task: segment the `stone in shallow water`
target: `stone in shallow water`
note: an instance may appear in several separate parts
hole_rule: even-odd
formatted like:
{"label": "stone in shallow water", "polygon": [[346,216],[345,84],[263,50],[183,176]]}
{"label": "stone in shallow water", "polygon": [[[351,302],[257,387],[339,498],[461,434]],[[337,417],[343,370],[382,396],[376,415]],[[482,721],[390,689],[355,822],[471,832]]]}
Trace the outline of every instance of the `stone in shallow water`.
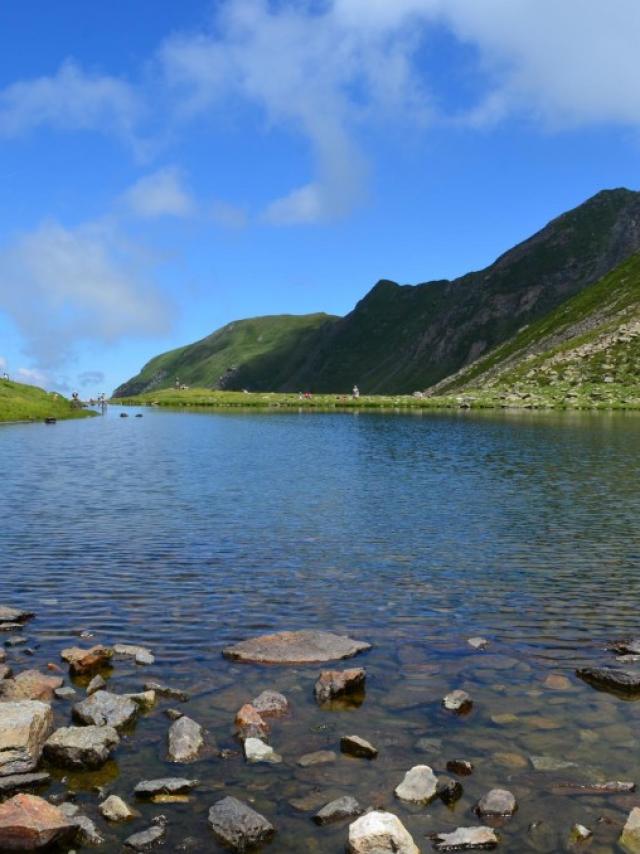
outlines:
{"label": "stone in shallow water", "polygon": [[114,748],[119,744],[120,740],[117,732],[112,726],[89,726],[60,728],[51,735],[44,746],[44,756],[55,765],[73,768],[84,768],[89,769],[98,768],[106,762]]}
{"label": "stone in shallow water", "polygon": [[495,833],[492,829],[484,827],[461,827],[452,832],[436,834],[433,838],[433,845],[436,851],[446,852],[451,851],[478,850],[491,850],[497,847],[498,841]]}
{"label": "stone in shallow water", "polygon": [[445,709],[459,713],[464,713],[469,711],[472,706],[472,701],[470,695],[462,690],[458,689],[451,692],[444,697],[442,702]]}
{"label": "stone in shallow water", "polygon": [[487,647],[489,643],[487,639],[478,636],[478,637],[469,638],[467,641],[468,645],[475,649],[483,649]]}
{"label": "stone in shallow water", "polygon": [[362,691],[365,685],[366,673],[365,668],[352,668],[341,671],[335,670],[322,671],[314,687],[315,698],[319,704],[324,704],[335,698]]}
{"label": "stone in shallow water", "polygon": [[72,803],[62,803],[60,807],[61,812],[68,818],[73,827],[73,840],[75,844],[94,846],[101,845],[105,841],[99,832],[93,821],[87,816],[81,813],[78,806]]}
{"label": "stone in shallow water", "polygon": [[50,782],[50,775],[45,772],[36,772],[34,773],[19,774],[4,777],[0,777],[0,797],[16,792],[23,789],[33,789]]}
{"label": "stone in shallow water", "polygon": [[164,840],[166,833],[167,820],[165,816],[157,816],[152,821],[151,827],[132,835],[125,840],[124,845],[126,849],[137,851],[146,851],[150,850]]}
{"label": "stone in shallow water", "polygon": [[559,674],[550,674],[543,683],[545,687],[551,690],[563,691],[571,689],[571,682],[567,677]]}
{"label": "stone in shallow water", "polygon": [[255,708],[250,704],[246,704],[237,712],[235,720],[237,734],[243,739],[251,737],[260,738],[265,738],[269,732],[269,726]]}
{"label": "stone in shallow water", "polygon": [[31,772],[37,765],[45,742],[53,726],[53,716],[50,706],[38,701],[0,702],[0,777]]}
{"label": "stone in shallow water", "polygon": [[149,665],[154,663],[155,659],[150,650],[144,647],[130,644],[114,644],[113,651],[115,654],[133,658],[137,664],[144,665]]}
{"label": "stone in shallow water", "polygon": [[250,847],[270,840],[275,833],[275,828],[266,818],[238,799],[229,796],[219,801],[210,808],[208,818],[209,824],[218,840],[235,851],[242,852]]}
{"label": "stone in shallow water", "polygon": [[449,772],[462,776],[467,776],[473,774],[474,766],[470,761],[459,759],[455,759],[447,761],[446,767]]}
{"label": "stone in shallow water", "polygon": [[247,761],[251,763],[258,763],[263,762],[273,764],[278,764],[282,762],[282,757],[273,750],[273,748],[260,739],[256,738],[247,738],[244,742],[244,750]]}
{"label": "stone in shallow water", "polygon": [[262,717],[279,716],[287,714],[289,710],[289,704],[285,696],[278,692],[269,690],[265,690],[253,700],[251,704]]}
{"label": "stone in shallow water", "polygon": [[572,827],[570,835],[570,842],[583,842],[591,838],[593,834],[591,830],[581,824],[576,823]]}
{"label": "stone in shallow water", "polygon": [[34,616],[33,612],[26,611],[4,605],[0,605],[0,622],[9,622],[22,623]]}
{"label": "stone in shallow water", "polygon": [[349,832],[348,851],[352,854],[394,854],[421,854],[413,839],[398,817],[393,814],[382,811],[372,811],[359,818],[349,826]]}
{"label": "stone in shallow water", "polygon": [[74,718],[85,724],[92,724],[98,726],[110,726],[119,729],[125,726],[136,718],[138,711],[137,705],[129,698],[117,695],[101,689],[73,707],[73,714]]}
{"label": "stone in shallow water", "polygon": [[168,734],[168,757],[170,761],[178,763],[192,762],[196,760],[204,744],[202,727],[198,723],[186,716],[182,716],[171,725]]}
{"label": "stone in shallow water", "polygon": [[118,822],[130,820],[135,814],[126,803],[123,799],[116,795],[111,795],[99,805],[99,809],[102,815],[108,820],[114,822]]}
{"label": "stone in shallow water", "polygon": [[47,703],[53,699],[55,690],[60,688],[63,684],[63,679],[59,677],[49,676],[36,670],[29,670],[19,673],[14,679],[6,679],[0,682],[0,701],[39,700]]}
{"label": "stone in shallow water", "polygon": [[445,804],[450,805],[455,803],[463,796],[463,788],[460,782],[447,777],[439,777],[437,785],[437,795]]}
{"label": "stone in shallow water", "polygon": [[324,806],[313,816],[313,820],[316,824],[323,825],[336,822],[348,818],[353,818],[361,815],[365,811],[354,797],[345,796],[334,800]]}
{"label": "stone in shallow water", "polygon": [[576,795],[583,794],[587,795],[592,794],[615,794],[630,793],[636,791],[636,784],[632,782],[616,781],[609,781],[601,783],[581,783],[575,782],[557,783],[552,786],[554,792],[565,794],[571,794]]}
{"label": "stone in shallow water", "polygon": [[612,667],[588,667],[576,670],[577,676],[597,689],[623,695],[633,695],[640,694],[640,672],[620,669]]}
{"label": "stone in shallow water", "polygon": [[627,854],[640,854],[640,808],[635,807],[630,812],[619,840],[620,845]]}
{"label": "stone in shallow water", "polygon": [[509,790],[495,788],[491,790],[480,799],[476,806],[476,812],[482,818],[492,818],[509,817],[513,815],[517,808],[517,803],[513,794]]}
{"label": "stone in shallow water", "polygon": [[636,638],[637,639],[629,639],[617,641],[611,645],[610,649],[615,652],[624,655],[640,655],[640,639]]}
{"label": "stone in shallow water", "polygon": [[149,710],[153,708],[156,702],[156,695],[154,691],[143,691],[145,692],[131,693],[121,695],[125,698],[129,699],[142,709],[145,710]]}
{"label": "stone in shallow water", "polygon": [[297,764],[302,767],[308,767],[316,765],[334,763],[338,757],[334,751],[326,750],[322,750],[303,755],[299,760]]}
{"label": "stone in shallow water", "polygon": [[59,699],[70,699],[76,696],[76,690],[69,686],[64,686],[54,690],[54,695]]}
{"label": "stone in shallow water", "polygon": [[426,765],[417,765],[410,769],[405,775],[403,780],[396,788],[394,794],[400,799],[412,803],[427,803],[436,797],[438,780],[430,766]]}
{"label": "stone in shallow water", "polygon": [[82,675],[94,672],[108,665],[114,652],[109,648],[101,645],[97,645],[88,649],[76,647],[68,648],[61,652],[61,658],[70,665],[70,670],[73,675]]}
{"label": "stone in shallow water", "polygon": [[378,756],[378,750],[370,742],[356,735],[351,735],[342,737],[340,742],[341,752],[355,757],[372,759]]}
{"label": "stone in shallow water", "polygon": [[371,648],[370,644],[328,632],[311,630],[285,632],[261,636],[241,642],[223,650],[223,655],[229,659],[257,663],[292,664],[318,663],[348,658]]}
{"label": "stone in shallow water", "polygon": [[42,849],[71,836],[73,832],[73,825],[61,810],[39,797],[27,794],[19,794],[0,805],[0,850],[5,851]]}
{"label": "stone in shallow water", "polygon": [[144,780],[137,784],[134,791],[137,796],[144,798],[159,795],[187,794],[198,785],[198,781],[193,779],[179,778],[160,778],[151,780]]}
{"label": "stone in shallow water", "polygon": [[575,763],[568,761],[558,759],[554,757],[542,755],[532,755],[529,758],[534,770],[546,772],[553,772],[570,768],[577,767]]}
{"label": "stone in shallow water", "polygon": [[188,702],[190,698],[188,693],[183,691],[161,683],[151,681],[144,684],[145,691],[153,691],[158,695],[183,702]]}
{"label": "stone in shallow water", "polygon": [[86,690],[86,694],[90,695],[94,693],[99,690],[106,689],[107,684],[103,677],[99,675],[94,676],[87,686]]}

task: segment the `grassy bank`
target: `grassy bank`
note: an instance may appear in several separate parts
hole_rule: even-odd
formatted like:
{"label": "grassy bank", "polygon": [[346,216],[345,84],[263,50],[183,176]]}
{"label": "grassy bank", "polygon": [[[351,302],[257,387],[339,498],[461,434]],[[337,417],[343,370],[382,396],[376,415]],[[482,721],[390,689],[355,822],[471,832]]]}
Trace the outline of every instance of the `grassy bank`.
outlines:
{"label": "grassy bank", "polygon": [[39,388],[6,380],[0,380],[0,422],[25,421],[42,421],[47,418],[65,419],[86,417],[94,414],[93,412],[73,405],[71,401],[55,393],[49,393]]}
{"label": "grassy bank", "polygon": [[640,409],[640,385],[624,385],[595,383],[577,388],[570,385],[554,387],[531,387],[523,385],[508,389],[492,388],[443,396],[417,397],[406,395],[361,395],[357,400],[350,396],[321,394],[305,398],[297,394],[225,392],[197,388],[184,390],[162,390],[137,396],[112,400],[115,404],[174,407],[251,408],[315,409],[320,410],[341,409],[360,410],[379,409],[383,410],[478,409],[514,408],[521,409],[560,409],[609,410]]}

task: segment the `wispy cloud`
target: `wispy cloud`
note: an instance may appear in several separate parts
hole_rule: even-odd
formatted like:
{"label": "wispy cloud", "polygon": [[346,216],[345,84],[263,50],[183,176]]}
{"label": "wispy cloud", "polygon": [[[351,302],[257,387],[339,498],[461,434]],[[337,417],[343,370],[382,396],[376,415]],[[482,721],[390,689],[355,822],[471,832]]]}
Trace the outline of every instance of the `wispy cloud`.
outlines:
{"label": "wispy cloud", "polygon": [[170,325],[170,309],[161,293],[151,283],[149,275],[149,259],[141,249],[126,241],[112,223],[92,223],[69,229],[51,220],[30,232],[21,235],[0,252],[0,298],[3,310],[11,316],[22,334],[37,369],[49,369],[62,363],[82,339],[110,343],[128,335],[156,335],[167,331]]}
{"label": "wispy cloud", "polygon": [[139,179],[125,194],[124,198],[126,204],[132,213],[143,218],[154,218],[164,216],[184,217],[194,214],[196,210],[196,203],[189,191],[185,188],[181,170],[176,167],[167,167]]}
{"label": "wispy cloud", "polygon": [[46,126],[62,130],[97,130],[129,136],[140,116],[141,110],[141,99],[129,82],[107,75],[87,72],[72,60],[66,60],[55,74],[12,83],[0,91],[0,136],[7,137],[18,136],[41,126]]}
{"label": "wispy cloud", "polygon": [[83,387],[100,385],[104,383],[105,379],[105,374],[101,371],[95,370],[83,371],[78,376],[78,382]]}

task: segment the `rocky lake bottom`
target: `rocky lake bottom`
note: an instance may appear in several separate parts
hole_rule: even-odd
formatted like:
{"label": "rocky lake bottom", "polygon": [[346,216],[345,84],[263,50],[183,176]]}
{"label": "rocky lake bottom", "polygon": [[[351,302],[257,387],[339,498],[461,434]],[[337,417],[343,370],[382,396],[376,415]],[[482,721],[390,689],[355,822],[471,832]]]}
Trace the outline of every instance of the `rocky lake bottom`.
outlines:
{"label": "rocky lake bottom", "polygon": [[[95,850],[120,851],[131,836],[155,827],[158,851],[227,851],[210,820],[210,808],[229,796],[251,807],[275,829],[263,845],[266,852],[344,852],[355,816],[319,824],[313,818],[326,804],[343,797],[398,817],[420,852],[434,851],[434,835],[483,826],[495,831],[498,851],[640,851],[640,838],[620,836],[640,793],[611,783],[640,784],[640,706],[632,689],[600,690],[575,671],[602,666],[640,675],[632,650],[611,648],[614,641],[640,637],[637,603],[640,585],[638,458],[640,418],[632,415],[447,416],[177,414],[145,410],[142,420],[112,415],[84,422],[4,427],[0,432],[4,468],[0,504],[0,604],[36,613],[27,620],[3,619],[0,707],[34,691],[55,691],[19,675],[31,669],[64,683],[44,703],[52,709],[51,729],[93,726],[74,707],[87,703],[87,687],[98,673],[106,684],[90,694],[140,695],[153,683],[179,691],[129,699],[135,709],[95,769],[69,768],[51,745],[33,770],[50,776],[30,791],[58,806],[69,801],[93,822],[102,842]],[[372,645],[348,659],[298,664],[262,664],[223,657],[223,650],[250,638],[287,630],[325,630]],[[182,715],[195,722],[203,739],[192,761],[170,761],[168,734]],[[279,758],[238,736],[237,713],[267,690],[286,697],[285,713],[261,716],[269,732],[245,709],[240,733],[270,746]],[[315,686],[323,671],[365,668],[364,684],[319,702]],[[439,790],[413,804],[395,792],[415,766],[429,766]],[[495,788],[511,793],[510,815],[486,817],[476,807]],[[105,645],[110,653],[83,672],[64,650]],[[105,818],[99,806],[115,794],[136,814],[122,823]],[[141,782],[180,777],[195,783],[178,791],[134,791]],[[343,742],[354,735],[376,749],[371,758]],[[60,850],[92,850],[89,840],[78,837]],[[442,701],[455,690],[469,696],[459,707]],[[117,644],[141,646],[151,654],[137,657]],[[0,775],[0,811],[15,793],[4,789]]]}

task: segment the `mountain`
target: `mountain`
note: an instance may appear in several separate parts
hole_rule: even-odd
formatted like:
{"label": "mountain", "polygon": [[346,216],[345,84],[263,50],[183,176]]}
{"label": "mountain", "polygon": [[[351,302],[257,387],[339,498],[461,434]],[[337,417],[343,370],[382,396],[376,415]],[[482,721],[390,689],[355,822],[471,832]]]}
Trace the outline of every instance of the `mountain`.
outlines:
{"label": "mountain", "polygon": [[[285,391],[347,392],[356,382],[364,393],[402,393],[431,387],[511,338],[521,327],[533,323],[611,271],[640,248],[640,193],[618,188],[599,193],[575,209],[556,218],[535,235],[502,255],[489,267],[454,280],[434,281],[412,286],[381,280],[344,319],[314,314],[314,324],[304,322],[310,318],[287,318],[287,325],[296,320],[302,325],[270,342],[263,339],[256,351],[239,339],[232,346],[234,357],[216,363],[216,370],[205,370],[209,354],[205,342],[212,342],[220,336],[231,338],[239,324],[232,324],[199,343],[153,359],[138,376],[116,390],[117,397],[169,386],[175,382],[174,362],[186,353],[190,371],[183,381],[215,388]],[[242,323],[272,322],[275,318],[260,318]],[[255,334],[248,339],[255,346]]]}
{"label": "mountain", "polygon": [[567,398],[589,397],[619,400],[630,394],[637,395],[640,384],[640,251],[601,279],[558,307],[546,316],[520,330],[514,337],[432,388],[431,392],[438,395],[479,388],[489,391],[502,389],[512,395],[521,397],[532,392]]}
{"label": "mountain", "polygon": [[159,389],[172,387],[178,382],[185,385],[221,389],[235,389],[270,390],[285,383],[290,373],[297,370],[317,332],[337,318],[319,313],[301,316],[281,315],[260,317],[232,322],[198,342],[160,355],[149,361],[137,375],[117,388],[113,397],[125,397]]}
{"label": "mountain", "polygon": [[59,419],[83,417],[96,414],[94,412],[81,408],[57,393],[49,393],[40,388],[3,379],[0,379],[0,422],[21,421],[33,420],[42,421],[46,418],[54,418]]}

